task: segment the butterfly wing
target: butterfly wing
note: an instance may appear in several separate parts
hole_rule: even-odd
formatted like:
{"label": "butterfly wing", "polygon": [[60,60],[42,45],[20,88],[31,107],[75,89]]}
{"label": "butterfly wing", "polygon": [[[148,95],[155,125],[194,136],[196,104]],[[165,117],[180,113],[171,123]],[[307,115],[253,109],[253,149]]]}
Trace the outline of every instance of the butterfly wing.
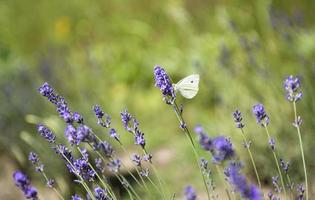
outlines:
{"label": "butterfly wing", "polygon": [[199,87],[199,74],[195,74],[188,76],[178,82],[174,87],[175,91],[179,91],[181,94],[183,96],[188,99],[190,99],[194,97],[198,93]]}

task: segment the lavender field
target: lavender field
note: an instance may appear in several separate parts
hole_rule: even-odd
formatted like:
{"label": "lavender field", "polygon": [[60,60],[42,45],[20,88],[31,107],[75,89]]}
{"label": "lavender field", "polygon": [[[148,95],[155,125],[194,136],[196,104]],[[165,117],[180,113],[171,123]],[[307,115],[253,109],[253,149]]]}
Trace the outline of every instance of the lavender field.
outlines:
{"label": "lavender field", "polygon": [[122,199],[141,200],[213,200],[218,199],[283,200],[311,200],[315,194],[314,175],[315,104],[315,36],[314,15],[315,3],[311,1],[296,1],[277,2],[260,0],[249,2],[242,0],[228,2],[191,0],[151,1],[83,1],[9,1],[5,0],[0,2],[0,128],[0,187],[0,199],[13,200],[25,199],[118,200]]}

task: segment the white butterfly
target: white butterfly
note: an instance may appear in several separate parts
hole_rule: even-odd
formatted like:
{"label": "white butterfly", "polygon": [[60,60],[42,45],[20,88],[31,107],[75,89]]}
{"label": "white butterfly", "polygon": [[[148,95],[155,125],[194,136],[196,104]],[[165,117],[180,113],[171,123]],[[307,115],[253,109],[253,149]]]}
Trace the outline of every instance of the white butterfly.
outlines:
{"label": "white butterfly", "polygon": [[188,99],[193,99],[191,98],[195,97],[198,92],[199,88],[199,74],[193,74],[184,78],[177,83],[173,85],[175,92],[179,91],[182,96]]}

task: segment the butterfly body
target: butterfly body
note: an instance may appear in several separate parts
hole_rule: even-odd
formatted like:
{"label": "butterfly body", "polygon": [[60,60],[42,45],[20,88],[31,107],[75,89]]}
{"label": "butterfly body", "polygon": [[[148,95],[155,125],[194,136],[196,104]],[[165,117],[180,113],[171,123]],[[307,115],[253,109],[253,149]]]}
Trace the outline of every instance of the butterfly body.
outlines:
{"label": "butterfly body", "polygon": [[184,78],[177,83],[175,84],[173,84],[175,92],[177,92],[179,91],[182,96],[188,99],[193,99],[191,98],[195,97],[198,92],[199,88],[199,74],[193,74]]}

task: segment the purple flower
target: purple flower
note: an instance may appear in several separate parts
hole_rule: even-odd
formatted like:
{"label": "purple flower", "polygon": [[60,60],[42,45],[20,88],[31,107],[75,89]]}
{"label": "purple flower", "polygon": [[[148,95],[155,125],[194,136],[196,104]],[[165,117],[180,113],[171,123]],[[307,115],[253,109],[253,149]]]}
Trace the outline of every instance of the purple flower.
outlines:
{"label": "purple flower", "polygon": [[96,158],[95,161],[95,165],[98,170],[103,173],[105,170],[103,166],[103,163],[102,159],[98,158]]}
{"label": "purple flower", "polygon": [[302,99],[301,84],[299,77],[290,75],[291,76],[288,76],[284,82],[284,88],[286,92],[286,96],[287,100],[293,102],[293,101],[296,102]]}
{"label": "purple flower", "polygon": [[76,174],[78,173],[84,180],[89,181],[93,181],[95,177],[96,173],[89,165],[89,163],[87,159],[83,158],[79,158],[73,162],[74,169],[75,171],[72,170],[72,173]]}
{"label": "purple flower", "polygon": [[143,160],[147,162],[150,162],[151,164],[152,160],[152,156],[153,158],[152,154],[148,153],[150,154],[146,154],[143,156]]}
{"label": "purple flower", "polygon": [[288,172],[290,164],[289,162],[285,162],[284,160],[280,158],[280,165],[285,174],[288,174]]}
{"label": "purple flower", "polygon": [[82,199],[79,195],[75,194],[71,197],[71,200],[82,200]]}
{"label": "purple flower", "polygon": [[112,157],[112,155],[114,152],[114,150],[111,144],[106,141],[102,141],[104,142],[100,142],[97,147],[99,149],[105,153],[103,154],[107,157]]}
{"label": "purple flower", "polygon": [[53,88],[47,83],[44,83],[38,90],[40,94],[41,94],[45,97],[52,103],[56,106],[56,109],[60,116],[60,117],[64,119],[66,123],[70,123],[73,121],[73,117],[71,112],[65,99],[61,96],[54,92]]}
{"label": "purple flower", "polygon": [[143,133],[139,130],[137,130],[134,136],[135,144],[138,145],[140,145],[143,149],[145,146],[145,144],[144,133]]}
{"label": "purple flower", "polygon": [[148,177],[149,175],[149,169],[147,168],[143,168],[142,170],[141,168],[140,175],[143,177]]}
{"label": "purple flower", "polygon": [[28,157],[30,161],[34,164],[37,164],[39,162],[39,158],[37,154],[33,152],[30,152],[29,155],[29,157]]}
{"label": "purple flower", "polygon": [[35,167],[35,171],[40,173],[44,171],[44,166],[45,165],[41,164]]}
{"label": "purple flower", "polygon": [[124,111],[120,113],[122,122],[125,129],[126,130],[129,132],[133,130],[131,126],[130,127],[130,123],[133,118],[131,114],[129,113],[127,109],[124,110]]}
{"label": "purple flower", "polygon": [[94,190],[96,200],[109,200],[107,191],[99,187],[96,187]]}
{"label": "purple flower", "polygon": [[272,151],[275,151],[275,140],[272,138],[270,138],[269,143],[270,147]]}
{"label": "purple flower", "polygon": [[76,141],[77,136],[77,132],[75,127],[71,124],[68,124],[64,132],[65,135],[67,139],[70,144],[77,144],[77,139]]}
{"label": "purple flower", "polygon": [[170,78],[166,72],[163,68],[159,66],[155,66],[154,68],[155,86],[161,90],[163,96],[163,100],[168,104],[173,104],[176,98],[176,96],[174,88],[171,82]]}
{"label": "purple flower", "polygon": [[229,165],[228,169],[228,173],[225,174],[228,176],[228,180],[235,188],[241,195],[244,198],[251,200],[261,200],[261,194],[258,188],[254,185],[249,185],[246,180],[246,177],[240,173],[240,170],[242,166],[240,163],[236,163],[232,162]]}
{"label": "purple flower", "polygon": [[297,184],[297,200],[304,200],[304,197],[305,189],[303,184],[299,184],[298,186]]}
{"label": "purple flower", "polygon": [[73,115],[74,122],[75,121],[78,123],[83,123],[83,118],[78,112],[74,112]]}
{"label": "purple flower", "polygon": [[37,192],[36,188],[32,187],[28,178],[25,174],[20,171],[15,171],[13,174],[13,178],[16,186],[22,190],[24,194],[25,198],[34,200],[38,199],[37,196]]}
{"label": "purple flower", "polygon": [[135,153],[131,156],[133,157],[131,158],[133,162],[134,162],[136,166],[141,166],[141,156]]}
{"label": "purple flower", "polygon": [[242,117],[242,113],[238,110],[236,110],[233,114],[234,121],[236,125],[237,128],[243,128],[245,126],[242,122],[243,118]]}
{"label": "purple flower", "polygon": [[118,142],[119,140],[119,136],[116,130],[117,129],[111,128],[109,132],[110,137],[115,138]]}
{"label": "purple flower", "polygon": [[37,129],[38,133],[50,143],[55,143],[56,137],[51,130],[42,124],[38,124],[37,127]]}
{"label": "purple flower", "polygon": [[[104,113],[99,105],[95,105],[93,108],[94,111],[97,118],[98,118],[98,122],[97,123],[102,126],[106,128],[109,128],[111,123],[111,118],[108,114]],[[103,118],[103,117],[105,114],[105,122]]]}
{"label": "purple flower", "polygon": [[71,151],[66,147],[65,146],[60,144],[61,145],[56,145],[56,147],[54,147],[55,150],[57,154],[61,155],[64,160],[67,160],[72,163],[74,159],[74,158]]}
{"label": "purple flower", "polygon": [[221,136],[214,138],[213,142],[214,150],[212,151],[213,159],[214,163],[217,163],[218,164],[225,160],[226,160],[234,156],[235,153],[232,147],[232,142],[231,144],[230,140],[222,136]]}
{"label": "purple flower", "polygon": [[29,187],[30,182],[28,178],[25,174],[20,171],[15,171],[13,174],[13,178],[15,182],[15,185],[21,189],[24,190],[24,187],[25,189],[28,185]]}
{"label": "purple flower", "polygon": [[213,142],[211,138],[204,132],[204,130],[201,125],[197,125],[195,128],[195,131],[198,136],[199,134],[199,142],[202,148],[207,151],[211,151],[213,148]]}
{"label": "purple flower", "polygon": [[91,128],[90,128],[87,126],[82,124],[78,126],[76,131],[77,135],[76,136],[76,144],[80,144],[80,142],[91,142],[92,144],[93,140],[93,136]]}
{"label": "purple flower", "polygon": [[255,105],[254,105],[252,109],[254,115],[255,115],[257,123],[262,125],[263,126],[267,126],[269,123],[269,118],[265,111],[265,109],[263,105],[259,103]]}
{"label": "purple flower", "polygon": [[49,178],[46,184],[47,186],[51,188],[54,187],[55,181],[55,180],[50,178],[50,180]]}
{"label": "purple flower", "polygon": [[34,199],[32,200],[38,199],[37,196],[37,189],[34,187],[31,186],[29,187],[24,190],[24,194],[27,199]]}
{"label": "purple flower", "polygon": [[117,173],[119,170],[121,166],[121,161],[118,159],[116,159],[112,161],[107,164],[108,167],[110,171],[111,171],[115,173]]}
{"label": "purple flower", "polygon": [[197,198],[197,196],[195,191],[192,186],[187,186],[184,191],[185,196],[186,200],[196,200]]}

